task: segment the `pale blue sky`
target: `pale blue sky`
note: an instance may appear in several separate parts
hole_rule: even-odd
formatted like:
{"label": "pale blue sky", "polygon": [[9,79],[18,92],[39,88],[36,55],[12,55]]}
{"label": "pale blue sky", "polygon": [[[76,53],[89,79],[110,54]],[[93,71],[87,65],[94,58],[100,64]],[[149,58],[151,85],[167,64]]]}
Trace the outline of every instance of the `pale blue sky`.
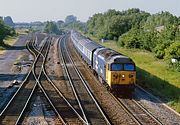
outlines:
{"label": "pale blue sky", "polygon": [[106,10],[111,9],[122,10],[126,10],[129,8],[139,8],[142,10],[152,13],[152,14],[157,13],[161,11],[168,11],[173,14],[177,16],[180,16],[180,0],[0,0],[0,16],[11,16],[15,22],[23,22],[40,21],[55,20],[53,21],[61,20],[59,19],[64,20],[67,15],[71,15],[72,14],[76,16],[79,20],[83,21],[87,21],[89,17],[96,13],[108,11]]}

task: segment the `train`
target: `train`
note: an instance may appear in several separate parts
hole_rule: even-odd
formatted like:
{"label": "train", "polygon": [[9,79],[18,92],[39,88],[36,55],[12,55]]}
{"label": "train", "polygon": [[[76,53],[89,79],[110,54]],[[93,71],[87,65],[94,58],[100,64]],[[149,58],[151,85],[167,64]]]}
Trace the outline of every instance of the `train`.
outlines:
{"label": "train", "polygon": [[79,54],[82,58],[92,70],[102,84],[106,85],[106,86],[111,92],[118,93],[124,93],[122,94],[130,93],[130,94],[134,91],[136,80],[136,66],[132,59],[120,53],[109,48],[107,48],[97,43],[86,37],[81,35],[79,32],[72,30],[70,33],[70,37],[73,44],[75,48]]}

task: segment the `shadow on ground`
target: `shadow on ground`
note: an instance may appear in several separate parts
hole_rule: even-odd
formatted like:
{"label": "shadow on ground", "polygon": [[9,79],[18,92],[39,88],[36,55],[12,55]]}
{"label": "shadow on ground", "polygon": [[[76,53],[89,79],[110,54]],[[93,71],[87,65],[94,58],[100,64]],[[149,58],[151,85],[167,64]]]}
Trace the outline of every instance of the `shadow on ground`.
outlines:
{"label": "shadow on ground", "polygon": [[171,84],[167,81],[163,79],[159,78],[158,77],[153,75],[146,71],[138,67],[137,68],[137,84],[141,85],[144,88],[148,90],[153,94],[156,96],[160,97],[161,98],[163,102],[167,103],[168,102],[177,102],[177,104],[180,100],[180,88],[177,87]]}

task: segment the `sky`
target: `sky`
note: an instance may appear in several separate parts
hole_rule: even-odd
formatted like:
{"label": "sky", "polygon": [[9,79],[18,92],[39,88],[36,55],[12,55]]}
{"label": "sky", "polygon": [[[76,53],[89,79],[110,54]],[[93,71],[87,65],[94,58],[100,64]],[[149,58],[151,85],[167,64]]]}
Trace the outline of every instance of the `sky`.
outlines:
{"label": "sky", "polygon": [[163,11],[168,11],[174,15],[178,16],[179,18],[180,14],[180,0],[0,0],[0,16],[11,16],[14,22],[23,22],[44,21],[48,21],[46,20],[52,21],[63,20],[69,15],[74,15],[80,20],[84,22],[88,20],[88,18],[92,16],[96,13],[103,13],[107,11],[109,9],[114,9],[122,11],[122,10],[126,10],[130,8],[139,8],[144,11],[154,14]]}

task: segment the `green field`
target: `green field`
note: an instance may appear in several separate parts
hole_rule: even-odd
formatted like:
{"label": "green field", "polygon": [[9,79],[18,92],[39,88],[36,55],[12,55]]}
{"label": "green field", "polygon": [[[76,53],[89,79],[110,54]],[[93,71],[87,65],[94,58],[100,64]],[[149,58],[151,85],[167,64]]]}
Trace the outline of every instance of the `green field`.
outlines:
{"label": "green field", "polygon": [[[145,88],[156,96],[160,98],[160,99],[178,112],[180,113],[180,72],[176,72],[169,69],[168,70],[168,65],[162,60],[156,59],[153,55],[153,54],[147,51],[145,51],[137,49],[129,49],[121,48],[117,46],[116,42],[112,41],[107,41],[104,43],[99,43],[105,46],[113,49],[119,52],[128,56],[133,59],[136,64],[137,68],[137,84],[139,84]],[[97,41],[97,39],[93,39],[96,41]]]}

